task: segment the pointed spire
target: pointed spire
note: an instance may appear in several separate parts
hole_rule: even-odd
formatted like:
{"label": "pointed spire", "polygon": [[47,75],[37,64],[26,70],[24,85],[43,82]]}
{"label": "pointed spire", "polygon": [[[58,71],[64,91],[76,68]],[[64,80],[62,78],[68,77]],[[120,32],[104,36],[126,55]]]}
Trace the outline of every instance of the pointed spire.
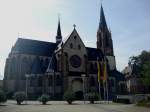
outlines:
{"label": "pointed spire", "polygon": [[103,7],[101,3],[101,5],[100,18],[99,29],[105,29],[106,28],[107,30],[107,25],[105,17]]}
{"label": "pointed spire", "polygon": [[58,22],[57,34],[56,39],[56,43],[58,43],[62,41],[61,28],[60,23],[60,19],[59,17]]}
{"label": "pointed spire", "polygon": [[58,23],[57,36],[61,36],[61,30],[60,23],[60,19],[59,17]]}

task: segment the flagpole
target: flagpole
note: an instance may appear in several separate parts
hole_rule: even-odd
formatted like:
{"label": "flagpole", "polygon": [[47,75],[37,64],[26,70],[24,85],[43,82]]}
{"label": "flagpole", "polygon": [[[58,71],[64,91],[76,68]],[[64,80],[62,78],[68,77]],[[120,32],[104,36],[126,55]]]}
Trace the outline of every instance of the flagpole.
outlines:
{"label": "flagpole", "polygon": [[101,85],[99,81],[99,93],[100,99],[98,100],[101,100]]}
{"label": "flagpole", "polygon": [[106,82],[105,80],[106,84],[106,90],[107,94],[106,92],[107,96],[107,103],[109,103],[109,99],[108,88],[108,74],[106,61],[105,59],[106,72]]}
{"label": "flagpole", "polygon": [[106,98],[105,87],[105,82],[103,80],[103,86],[104,98],[104,103],[106,103],[106,100],[105,102]]}
{"label": "flagpole", "polygon": [[107,68],[106,59],[104,58],[103,66],[104,68],[103,67],[104,71],[104,77],[103,81],[104,93],[104,98],[105,104],[107,100],[108,102],[108,94],[107,81],[107,77],[108,79],[107,74]]}
{"label": "flagpole", "polygon": [[101,81],[100,83],[101,79],[100,76],[101,78],[100,73],[101,75],[100,71],[101,73],[101,64],[100,66],[101,62],[100,64],[99,59],[97,56],[97,67],[98,71],[97,76],[99,89],[99,93],[100,99],[98,100],[101,100],[101,83],[100,85]]}
{"label": "flagpole", "polygon": [[109,99],[108,88],[108,81],[106,79],[106,86],[107,98],[107,103],[109,103]]}

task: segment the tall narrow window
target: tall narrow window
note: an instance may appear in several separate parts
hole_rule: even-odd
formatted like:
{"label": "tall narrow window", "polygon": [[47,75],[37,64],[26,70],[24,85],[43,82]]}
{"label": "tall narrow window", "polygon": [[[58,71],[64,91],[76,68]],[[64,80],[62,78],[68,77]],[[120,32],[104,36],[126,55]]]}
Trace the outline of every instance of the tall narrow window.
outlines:
{"label": "tall narrow window", "polygon": [[73,48],[73,44],[71,42],[70,47],[71,48]]}
{"label": "tall narrow window", "polygon": [[78,47],[79,51],[81,48],[81,46],[79,44]]}

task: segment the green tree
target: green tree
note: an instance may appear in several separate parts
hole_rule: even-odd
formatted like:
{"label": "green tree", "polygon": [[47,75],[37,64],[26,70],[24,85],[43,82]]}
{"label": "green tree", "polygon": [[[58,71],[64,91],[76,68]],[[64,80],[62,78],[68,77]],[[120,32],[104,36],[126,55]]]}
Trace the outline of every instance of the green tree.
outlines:
{"label": "green tree", "polygon": [[138,77],[140,78],[144,85],[149,86],[150,84],[150,51],[142,51],[142,53],[140,55],[136,56],[134,56],[130,57],[129,61],[129,65],[133,65],[134,69],[134,72],[137,76]]}
{"label": "green tree", "polygon": [[142,81],[144,85],[150,86],[150,62],[146,62],[148,63],[143,64],[141,74],[143,76]]}

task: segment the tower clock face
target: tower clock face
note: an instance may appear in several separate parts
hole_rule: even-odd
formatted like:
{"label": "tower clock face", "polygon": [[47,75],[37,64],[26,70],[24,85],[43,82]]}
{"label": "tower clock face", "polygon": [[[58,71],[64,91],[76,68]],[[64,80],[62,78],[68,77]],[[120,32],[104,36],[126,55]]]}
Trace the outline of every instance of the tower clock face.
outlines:
{"label": "tower clock face", "polygon": [[77,68],[81,66],[81,58],[79,56],[75,55],[74,55],[70,57],[70,63],[72,67]]}

